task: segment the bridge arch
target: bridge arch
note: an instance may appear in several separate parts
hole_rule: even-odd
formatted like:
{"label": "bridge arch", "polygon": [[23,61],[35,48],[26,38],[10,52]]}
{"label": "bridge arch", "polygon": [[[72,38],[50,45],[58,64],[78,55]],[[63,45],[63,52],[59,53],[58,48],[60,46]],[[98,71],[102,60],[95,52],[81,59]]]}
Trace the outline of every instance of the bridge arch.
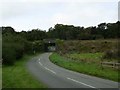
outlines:
{"label": "bridge arch", "polygon": [[56,51],[56,41],[53,39],[45,39],[43,40],[44,44],[44,49],[46,52],[55,51]]}

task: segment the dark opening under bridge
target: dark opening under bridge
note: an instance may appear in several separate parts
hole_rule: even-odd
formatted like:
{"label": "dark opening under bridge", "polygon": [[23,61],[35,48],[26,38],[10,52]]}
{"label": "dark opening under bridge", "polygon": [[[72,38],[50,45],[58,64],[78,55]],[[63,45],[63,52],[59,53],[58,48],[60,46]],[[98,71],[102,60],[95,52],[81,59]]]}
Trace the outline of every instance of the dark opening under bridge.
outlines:
{"label": "dark opening under bridge", "polygon": [[56,49],[56,40],[54,39],[45,39],[43,40],[44,44],[44,48],[46,52],[51,51],[55,51]]}

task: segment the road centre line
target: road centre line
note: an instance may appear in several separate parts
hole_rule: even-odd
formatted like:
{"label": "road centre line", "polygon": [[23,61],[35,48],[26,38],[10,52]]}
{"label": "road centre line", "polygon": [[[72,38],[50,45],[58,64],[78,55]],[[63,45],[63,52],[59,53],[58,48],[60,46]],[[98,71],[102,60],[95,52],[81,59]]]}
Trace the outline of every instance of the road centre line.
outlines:
{"label": "road centre line", "polygon": [[40,61],[40,57],[39,59],[39,63],[42,67],[43,65]]}
{"label": "road centre line", "polygon": [[[49,69],[46,67],[44,67],[45,69],[55,74],[57,73],[55,72],[54,71]],[[39,64],[42,66],[44,65],[40,62],[40,58],[39,60]]]}
{"label": "road centre line", "polygon": [[55,74],[57,73],[55,72],[54,71],[49,69],[46,67],[44,67],[45,69]]}
{"label": "road centre line", "polygon": [[92,88],[97,88],[90,85],[86,84],[76,80],[75,79],[67,78],[68,79],[77,83],[79,83]]}
{"label": "road centre line", "polygon": [[41,62],[38,63],[42,66],[43,66]]}
{"label": "road centre line", "polygon": [[[74,79],[72,79],[68,77],[66,78],[70,80],[71,80],[77,83],[79,83],[92,88],[97,88],[90,85],[80,82]],[[55,74],[57,73],[52,70],[46,67],[44,67],[45,69]],[[40,62],[40,58],[39,60],[39,64],[42,66],[44,65]]]}

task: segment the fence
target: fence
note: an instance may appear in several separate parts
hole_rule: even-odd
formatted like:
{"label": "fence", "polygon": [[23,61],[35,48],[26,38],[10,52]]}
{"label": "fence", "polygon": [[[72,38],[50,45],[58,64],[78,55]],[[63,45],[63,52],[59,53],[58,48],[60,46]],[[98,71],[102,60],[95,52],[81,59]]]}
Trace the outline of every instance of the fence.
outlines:
{"label": "fence", "polygon": [[117,69],[120,69],[120,63],[110,62],[103,62],[100,64],[104,67],[109,67]]}

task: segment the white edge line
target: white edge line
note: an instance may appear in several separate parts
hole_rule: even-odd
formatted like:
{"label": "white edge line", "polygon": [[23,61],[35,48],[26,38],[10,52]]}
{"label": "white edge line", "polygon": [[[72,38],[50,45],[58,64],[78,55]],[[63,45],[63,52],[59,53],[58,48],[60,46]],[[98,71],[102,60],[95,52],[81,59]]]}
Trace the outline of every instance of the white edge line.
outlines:
{"label": "white edge line", "polygon": [[43,67],[47,70],[48,70],[53,73],[56,74],[56,72],[54,72],[54,71],[47,68],[48,67]]}
{"label": "white edge line", "polygon": [[80,82],[74,79],[68,78],[66,78],[73,81],[84,85],[92,88],[97,88],[90,85]]}
{"label": "white edge line", "polygon": [[41,62],[38,63],[42,66],[43,66]]}

